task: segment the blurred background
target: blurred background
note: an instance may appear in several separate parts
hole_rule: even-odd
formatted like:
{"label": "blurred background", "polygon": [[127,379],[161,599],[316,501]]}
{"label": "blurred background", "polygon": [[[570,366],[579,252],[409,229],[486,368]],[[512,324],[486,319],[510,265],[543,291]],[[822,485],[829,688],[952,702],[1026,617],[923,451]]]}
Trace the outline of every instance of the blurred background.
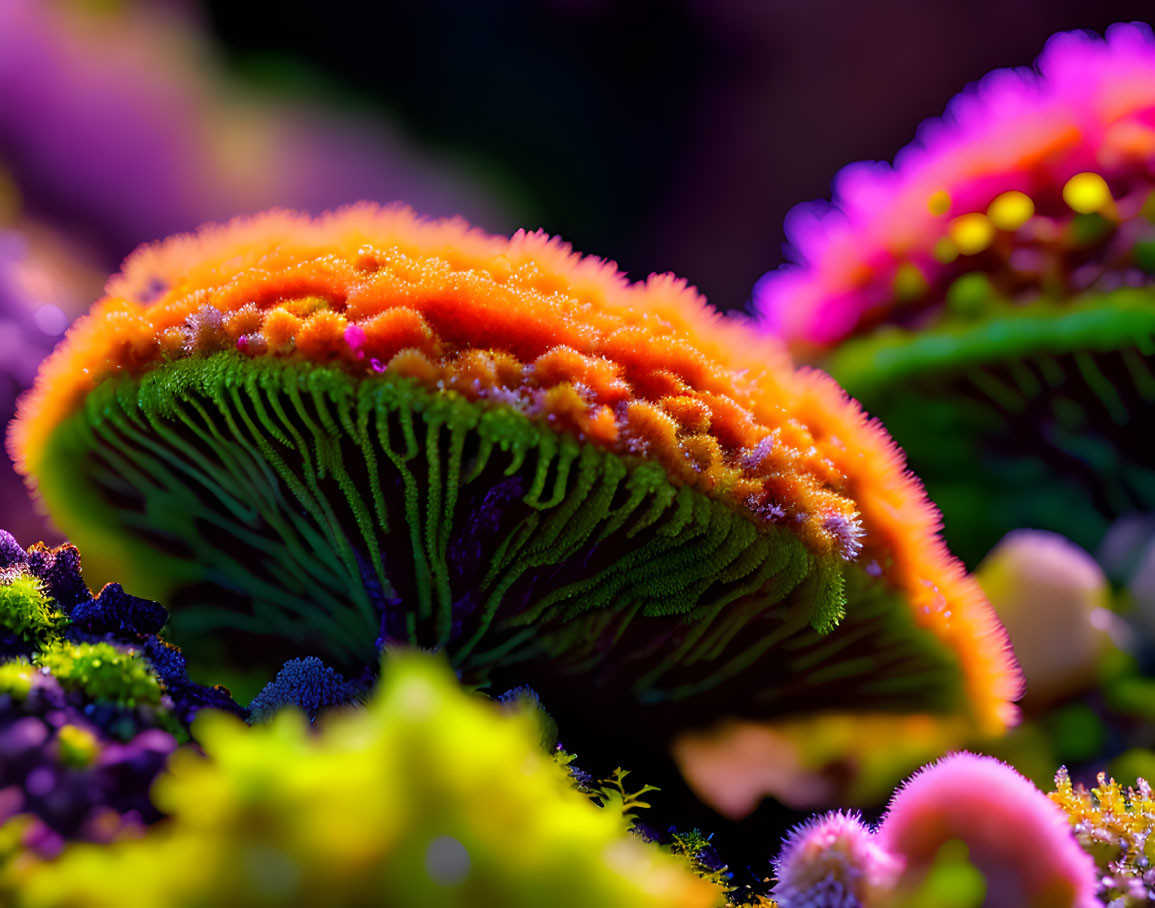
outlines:
{"label": "blurred background", "polygon": [[[782,218],[794,203],[828,195],[830,177],[852,160],[889,158],[958,90],[993,67],[1029,64],[1051,32],[1151,15],[1148,2],[1069,0],[883,0],[869,4],[840,0],[428,0],[406,3],[229,2],[208,0],[0,0],[0,421],[6,423],[39,362],[75,317],[98,295],[104,278],[135,245],[208,221],[278,205],[315,211],[360,199],[400,200],[429,215],[460,214],[494,232],[540,227],[591,253],[614,259],[636,279],[654,271],[674,271],[695,283],[719,308],[741,309],[759,275],[781,262]],[[56,535],[37,518],[7,461],[0,463],[0,522],[26,542]]]}

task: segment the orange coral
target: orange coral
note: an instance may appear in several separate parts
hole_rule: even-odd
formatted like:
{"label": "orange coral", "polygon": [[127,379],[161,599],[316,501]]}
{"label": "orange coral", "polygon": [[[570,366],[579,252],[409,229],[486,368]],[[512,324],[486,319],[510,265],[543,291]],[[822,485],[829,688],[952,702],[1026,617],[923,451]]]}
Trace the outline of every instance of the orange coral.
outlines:
{"label": "orange coral", "polygon": [[235,348],[248,355],[293,355],[363,373],[394,371],[475,399],[507,403],[610,450],[660,461],[671,479],[732,503],[759,519],[789,524],[818,556],[854,558],[907,594],[918,620],[959,653],[976,713],[995,726],[1008,721],[1018,679],[982,594],[937,539],[937,515],[890,440],[825,374],[795,371],[778,344],[752,335],[740,321],[719,316],[686,283],[666,275],[631,285],[610,263],[580,256],[544,234],[519,232],[511,240],[482,234],[459,221],[425,222],[405,209],[358,206],[315,219],[277,211],[138,250],[43,368],[11,434],[11,447],[24,473],[35,475],[48,437],[100,381],[118,373],[137,374],[172,358]]}

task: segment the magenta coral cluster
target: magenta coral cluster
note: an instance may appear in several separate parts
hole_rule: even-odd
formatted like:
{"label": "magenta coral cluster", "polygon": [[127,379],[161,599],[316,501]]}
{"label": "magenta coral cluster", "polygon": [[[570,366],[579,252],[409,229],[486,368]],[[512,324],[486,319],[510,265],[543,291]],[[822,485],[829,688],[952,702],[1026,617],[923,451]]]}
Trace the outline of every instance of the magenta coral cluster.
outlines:
{"label": "magenta coral cluster", "polygon": [[[882,321],[917,324],[925,300],[941,301],[960,277],[973,276],[952,289],[960,301],[974,295],[977,273],[988,275],[1006,298],[1025,292],[1052,295],[1146,283],[1151,263],[1145,252],[1154,232],[1144,214],[1154,182],[1148,165],[1155,147],[1155,37],[1146,23],[1112,25],[1104,39],[1088,31],[1054,35],[1034,66],[994,71],[953,99],[942,118],[923,123],[915,141],[897,153],[894,162],[859,162],[845,167],[834,180],[832,200],[806,203],[793,208],[786,221],[791,265],[765,275],[754,291],[754,303],[765,327],[803,350],[823,349]],[[1113,224],[1123,225],[1087,258],[1089,233],[1101,234]]]}
{"label": "magenta coral cluster", "polygon": [[966,846],[970,861],[985,878],[988,889],[984,908],[1021,908],[1034,905],[1050,908],[1096,908],[1097,871],[1091,857],[1078,846],[1063,811],[1017,771],[993,758],[964,752],[951,755],[916,772],[895,794],[878,828],[872,832],[858,817],[833,812],[793,830],[775,864],[778,880],[774,894],[781,908],[881,908],[918,891],[944,845],[957,839]]}

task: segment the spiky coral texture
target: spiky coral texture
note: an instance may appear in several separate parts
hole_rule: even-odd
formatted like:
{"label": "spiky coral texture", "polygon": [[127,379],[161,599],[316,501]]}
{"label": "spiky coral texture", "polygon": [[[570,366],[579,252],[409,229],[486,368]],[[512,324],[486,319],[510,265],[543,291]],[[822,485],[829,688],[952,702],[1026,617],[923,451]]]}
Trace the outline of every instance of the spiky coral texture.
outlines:
{"label": "spiky coral texture", "polygon": [[1112,25],[1104,38],[1080,31],[1053,36],[1034,67],[995,71],[954,98],[942,119],[925,122],[915,142],[897,153],[894,163],[862,162],[846,167],[834,181],[833,201],[799,205],[786,220],[794,264],[767,275],[756,290],[755,302],[767,327],[809,352],[886,322],[925,323],[925,311],[948,301],[962,309],[984,305],[991,295],[1065,297],[1089,288],[1106,291],[1127,283],[1146,283],[1155,236],[1146,218],[1153,184],[1147,164],[1155,147],[1155,40],[1147,24]]}
{"label": "spiky coral texture", "polygon": [[1099,895],[1103,902],[1116,908],[1135,908],[1155,902],[1155,872],[1152,868],[1152,859],[1155,855],[1155,802],[1149,782],[1140,778],[1134,787],[1124,788],[1101,772],[1098,776],[1098,785],[1088,790],[1083,785],[1073,786],[1066,768],[1061,768],[1055,778],[1055,790],[1049,796],[1066,812],[1079,843],[1095,860],[1102,874],[1099,879]]}
{"label": "spiky coral texture", "polygon": [[578,435],[614,452],[658,460],[672,479],[734,503],[756,520],[781,521],[819,553],[861,560],[905,594],[916,620],[960,654],[969,698],[984,722],[997,727],[1010,719],[1018,681],[982,595],[937,540],[937,517],[889,439],[824,374],[793,371],[777,344],[756,340],[737,322],[721,318],[684,284],[667,276],[630,286],[609,264],[579,256],[541,234],[519,234],[511,240],[487,236],[456,222],[422,222],[403,209],[383,210],[362,206],[314,220],[276,212],[139,251],[43,369],[35,390],[24,402],[10,441],[26,472],[36,475],[50,434],[102,380],[120,374],[138,375],[169,360],[238,348],[246,355],[326,363],[368,379],[381,370],[473,399],[526,410],[547,425]]}
{"label": "spiky coral texture", "polygon": [[234,348],[253,356],[292,354],[313,362],[336,362],[361,373],[389,370],[475,398],[493,398],[536,413],[557,426],[615,450],[650,455],[683,482],[761,510],[780,507],[803,522],[813,546],[855,554],[854,533],[828,530],[830,520],[858,523],[835,441],[818,437],[794,406],[793,375],[769,344],[737,363],[725,347],[739,348],[731,326],[722,324],[680,281],[658,277],[645,286],[629,286],[610,265],[578,256],[541,234],[520,234],[510,242],[471,231],[459,222],[422,223],[407,212],[360,208],[317,221],[273,214],[139,252],[41,375],[40,389],[26,405],[16,447],[32,466],[44,434],[99,380],[122,371],[140,372],[162,361]]}
{"label": "spiky coral texture", "polygon": [[833,812],[812,819],[791,831],[774,863],[777,881],[773,893],[781,908],[860,908],[865,904],[877,904],[893,886],[901,866],[899,861],[878,847],[871,832],[858,815]]}
{"label": "spiky coral texture", "polygon": [[879,827],[877,843],[882,849],[904,862],[904,876],[908,879],[928,870],[942,846],[956,837],[967,845],[971,861],[987,878],[988,908],[1019,908],[1028,904],[1051,908],[1097,908],[1095,866],[1071,836],[1065,817],[1045,795],[1012,768],[991,757],[959,752],[921,769],[896,792]]}

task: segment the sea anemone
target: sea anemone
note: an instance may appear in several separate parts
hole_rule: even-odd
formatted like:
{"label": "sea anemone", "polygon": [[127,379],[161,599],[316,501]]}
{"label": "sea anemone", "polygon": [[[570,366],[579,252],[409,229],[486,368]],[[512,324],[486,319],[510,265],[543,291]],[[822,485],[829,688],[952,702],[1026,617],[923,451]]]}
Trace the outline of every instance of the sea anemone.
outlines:
{"label": "sea anemone", "polygon": [[1034,68],[995,71],[954,99],[942,119],[927,122],[892,164],[863,162],[846,168],[836,178],[833,202],[799,206],[786,221],[794,263],[764,277],[754,294],[763,325],[804,357],[817,360],[893,432],[945,515],[949,540],[970,564],[1004,534],[1019,525],[1065,532],[1084,547],[1094,547],[1115,516],[1155,508],[1155,477],[1141,427],[1150,419],[1155,380],[1150,364],[1155,317],[1149,285],[1155,269],[1154,180],[1150,164],[1155,147],[1155,40],[1147,24],[1112,25],[1104,38],[1081,32],[1053,36]]}
{"label": "sea anemone", "polygon": [[458,221],[423,222],[406,210],[358,206],[316,219],[276,212],[178,238],[138,251],[45,365],[11,433],[11,449],[56,520],[93,557],[173,609],[178,640],[219,640],[233,661],[278,663],[308,653],[355,674],[393,643],[445,649],[465,679],[478,683],[511,665],[554,706],[612,684],[642,704],[705,702],[757,717],[831,706],[967,715],[982,728],[999,729],[1012,719],[1018,677],[1000,629],[979,591],[936,537],[937,517],[889,439],[824,374],[794,371],[778,345],[713,312],[694,291],[667,275],[631,285],[612,267],[539,234],[488,237]]}
{"label": "sea anemone", "polygon": [[598,807],[574,788],[564,768],[539,748],[535,722],[461,691],[449,670],[427,655],[397,652],[386,663],[383,680],[366,709],[325,717],[314,727],[292,709],[253,729],[223,714],[205,714],[194,728],[204,751],[178,751],[154,788],[154,797],[171,819],[136,839],[101,847],[69,846],[57,862],[24,863],[0,874],[0,894],[20,906],[91,908],[129,904],[179,906],[319,905],[462,906],[524,906],[721,908],[725,890],[689,870],[687,862],[628,832],[620,812]]}
{"label": "sea anemone", "polygon": [[1048,797],[1010,767],[993,758],[958,752],[918,771],[895,794],[877,831],[877,845],[904,864],[898,887],[914,885],[930,868],[943,845],[957,838],[967,846],[969,859],[987,879],[987,896],[983,908],[1023,908],[1028,905],[1050,908],[1097,908],[1095,864],[1074,839],[1065,815]]}

